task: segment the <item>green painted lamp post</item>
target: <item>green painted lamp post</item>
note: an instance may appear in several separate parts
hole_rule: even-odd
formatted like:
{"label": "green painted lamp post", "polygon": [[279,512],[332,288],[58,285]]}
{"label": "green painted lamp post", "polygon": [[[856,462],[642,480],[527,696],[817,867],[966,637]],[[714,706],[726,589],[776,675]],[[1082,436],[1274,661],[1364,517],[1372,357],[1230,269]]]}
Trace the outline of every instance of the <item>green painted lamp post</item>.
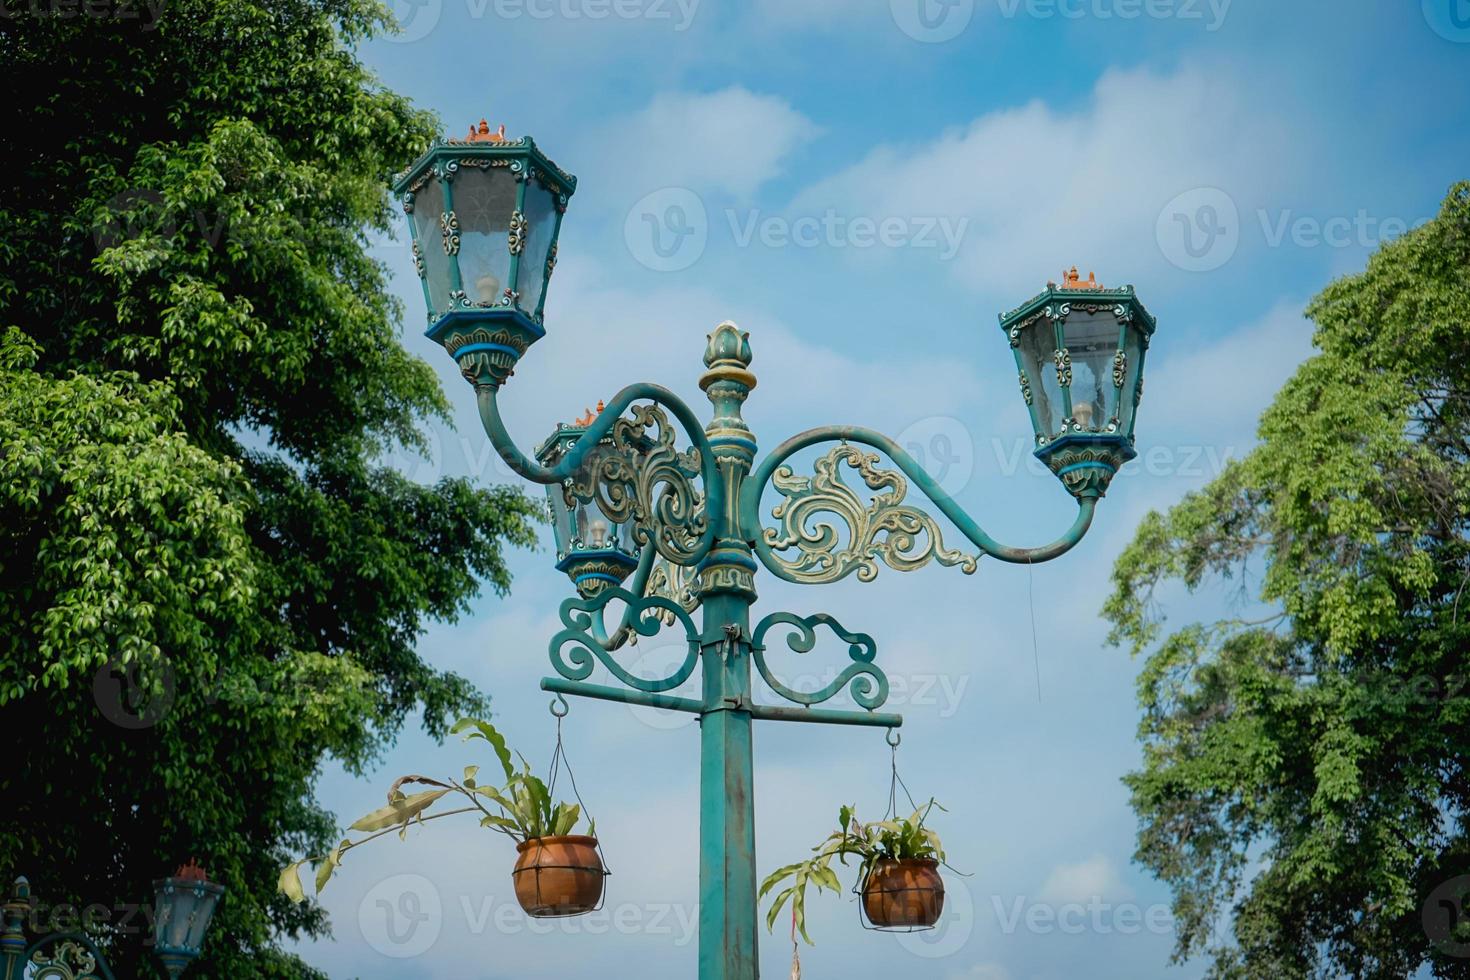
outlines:
{"label": "green painted lamp post", "polygon": [[[883,563],[904,572],[934,561],[973,573],[982,554],[1013,563],[1035,563],[1061,556],[1083,537],[1117,467],[1134,455],[1134,416],[1141,392],[1143,357],[1155,324],[1129,287],[1107,290],[1072,273],[1000,321],[1015,355],[1035,431],[1036,451],[1078,501],[1077,520],[1055,543],[1033,549],[995,542],[894,440],[866,428],[829,425],[788,438],[757,463],[757,440],[742,418],[742,405],[756,385],[748,336],[726,321],[709,334],[700,385],[714,407],[707,425],[667,389],[643,382],[626,387],[588,416],[555,432],[531,458],[517,448],[501,420],[498,397],[530,345],[544,335],[543,311],[562,215],[577,183],[526,139],[506,139],[483,123],[464,140],[440,141],[394,182],[409,218],[415,259],[429,309],[428,335],[443,345],[476,391],[482,423],[497,451],[519,475],[549,488],[560,569],[570,575],[579,595],[564,601],[549,653],[556,676],[542,679],[546,691],[695,713],[701,720],[701,855],[699,976],[704,980],[748,980],[757,976],[757,908],[753,813],[752,724],[762,720],[898,727],[902,716],[878,712],[889,692],[872,637],[848,631],[828,614],[771,613],[751,626],[756,574],[762,568],[791,583],[822,584],[854,574],[869,582]],[[850,662],[833,682],[817,691],[798,691],[781,683],[767,664],[767,635],[778,628],[792,651],[810,650],[823,626],[848,644]],[[652,636],[667,627],[684,630],[686,659],[666,677],[651,679],[629,673],[613,654],[637,635]],[[978,550],[946,546],[936,516],[906,499],[910,484]],[[787,465],[792,455],[818,444],[834,444],[804,477]],[[816,708],[846,688],[861,711]],[[769,528],[759,513],[767,484],[778,494]],[[698,698],[671,694],[699,671],[703,686]],[[789,706],[756,700],[753,674]],[[615,599],[626,607],[610,630],[603,610]],[[843,470],[855,471],[870,493],[862,496],[844,481]],[[598,667],[619,684],[590,683]],[[879,467],[881,452],[898,470]]]}
{"label": "green painted lamp post", "polygon": [[[32,939],[27,937],[27,924],[36,906],[26,877],[16,879],[10,896],[0,909],[0,980],[22,980],[27,977],[61,980],[116,980],[103,952],[83,929],[68,929],[46,932]],[[152,949],[171,978],[178,978],[200,954],[203,941],[225,887],[208,880],[202,869],[192,862],[179,868],[175,875],[154,881]]]}

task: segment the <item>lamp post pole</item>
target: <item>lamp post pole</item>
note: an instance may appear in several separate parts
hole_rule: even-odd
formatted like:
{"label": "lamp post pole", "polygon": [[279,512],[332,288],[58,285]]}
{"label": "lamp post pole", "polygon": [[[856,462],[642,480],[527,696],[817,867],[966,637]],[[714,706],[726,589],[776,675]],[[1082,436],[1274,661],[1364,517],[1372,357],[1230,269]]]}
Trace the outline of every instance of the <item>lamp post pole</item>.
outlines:
{"label": "lamp post pole", "polygon": [[705,711],[700,718],[701,755],[700,976],[714,978],[757,977],[758,949],[754,820],[750,645],[750,608],[755,596],[754,575],[757,565],[741,528],[738,507],[741,489],[754,461],[756,442],[742,418],[742,404],[757,382],[749,370],[749,351],[743,338],[732,330],[713,334],[705,359],[709,369],[699,382],[714,407],[714,416],[705,429],[725,487],[723,512],[715,516],[715,546],[700,572],[705,642],[702,648]]}
{"label": "lamp post pole", "polygon": [[[1081,541],[1117,468],[1135,455],[1133,432],[1145,356],[1155,323],[1128,286],[1110,290],[1074,270],[999,321],[1013,353],[1035,438],[1035,451],[1079,504],[1074,524],[1051,544],[1030,549],[1003,545],[987,534],[899,444],[872,429],[830,425],[798,433],[756,461],[757,442],[742,417],[742,405],[756,385],[748,336],[727,321],[710,333],[700,383],[714,410],[707,424],[665,387],[631,384],[571,426],[561,426],[531,457],[519,450],[500,417],[499,396],[528,348],[545,334],[543,311],[564,212],[577,180],[549,160],[529,138],[507,139],[483,121],[462,140],[440,140],[395,181],[413,235],[413,253],[429,312],[428,336],[444,346],[476,393],[481,421],[495,449],[516,473],[547,488],[559,561],[579,593],[560,605],[561,629],[548,644],[554,675],[541,680],[545,691],[696,714],[701,724],[700,980],[754,980],[758,975],[752,724],[759,720],[898,727],[902,716],[878,711],[890,692],[872,636],[848,630],[827,613],[773,612],[751,625],[759,568],[795,584],[829,584],[853,574],[870,582],[882,566],[909,572],[932,562],[973,574],[982,555],[1024,565],[1055,559]],[[767,636],[775,630],[798,655],[814,649],[820,626],[847,644],[848,661],[834,680],[816,691],[790,688],[768,662]],[[686,659],[663,678],[634,675],[616,657],[623,646],[667,628],[683,629]],[[934,513],[907,498],[911,486],[976,549],[950,548]],[[830,443],[808,477],[789,464],[798,452]],[[764,704],[753,695],[755,673],[767,689],[795,707]],[[778,526],[765,527],[760,508],[768,486],[781,497],[770,511]],[[699,698],[674,694],[698,672],[702,686]],[[844,692],[857,710],[818,707]],[[621,683],[616,686],[588,682],[599,667]],[[605,609],[615,600],[625,607],[610,624]]]}

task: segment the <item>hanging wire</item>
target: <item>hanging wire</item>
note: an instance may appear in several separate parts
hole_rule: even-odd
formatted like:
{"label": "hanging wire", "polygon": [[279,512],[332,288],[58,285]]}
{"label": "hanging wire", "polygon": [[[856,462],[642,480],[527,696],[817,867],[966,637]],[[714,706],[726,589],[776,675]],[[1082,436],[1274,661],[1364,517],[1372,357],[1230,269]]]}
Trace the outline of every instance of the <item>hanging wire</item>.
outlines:
{"label": "hanging wire", "polygon": [[568,780],[572,787],[574,796],[582,813],[586,815],[590,824],[592,817],[580,795],[576,783],[564,746],[562,728],[562,721],[569,712],[569,704],[561,694],[557,694],[549,706],[550,713],[556,718],[556,741],[550,767],[548,787],[548,794],[554,798],[557,781],[561,770],[565,769]]}
{"label": "hanging wire", "polygon": [[885,819],[897,819],[897,791],[901,787],[911,807],[917,812],[919,807],[898,772],[897,763],[897,754],[898,748],[901,743],[901,734],[894,729],[890,729],[885,735],[885,740],[891,749],[891,776],[888,809],[885,814]]}

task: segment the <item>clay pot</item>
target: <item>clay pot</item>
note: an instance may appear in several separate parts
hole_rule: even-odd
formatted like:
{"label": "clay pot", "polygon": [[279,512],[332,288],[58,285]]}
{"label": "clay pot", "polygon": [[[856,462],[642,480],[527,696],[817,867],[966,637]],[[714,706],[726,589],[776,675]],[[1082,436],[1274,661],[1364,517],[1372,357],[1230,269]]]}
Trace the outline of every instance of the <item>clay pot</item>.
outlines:
{"label": "clay pot", "polygon": [[906,859],[899,861],[887,859],[875,863],[864,882],[862,892],[863,909],[870,923],[877,928],[915,929],[932,927],[941,915],[944,898],[944,888],[935,859]]}
{"label": "clay pot", "polygon": [[515,894],[524,911],[534,917],[559,917],[583,914],[594,910],[601,900],[605,874],[595,838],[588,836],[560,836],[530,839],[517,846],[518,858],[512,875]]}

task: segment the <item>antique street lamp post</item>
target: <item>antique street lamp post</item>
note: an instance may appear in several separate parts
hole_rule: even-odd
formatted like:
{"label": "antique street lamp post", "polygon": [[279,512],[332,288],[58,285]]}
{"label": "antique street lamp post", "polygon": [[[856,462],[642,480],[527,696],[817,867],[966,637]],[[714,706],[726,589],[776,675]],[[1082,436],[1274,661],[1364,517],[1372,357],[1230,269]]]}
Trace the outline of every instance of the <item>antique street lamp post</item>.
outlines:
{"label": "antique street lamp post", "polygon": [[[547,691],[694,713],[701,721],[701,855],[699,976],[704,980],[748,980],[757,976],[757,907],[753,817],[752,723],[762,720],[898,727],[902,717],[879,712],[889,690],[871,636],[849,631],[827,614],[772,613],[750,624],[758,569],[796,583],[825,584],[853,574],[870,582],[882,563],[904,572],[934,561],[972,574],[982,554],[1016,564],[1060,557],[1082,538],[1118,466],[1135,456],[1133,432],[1145,351],[1156,324],[1129,288],[1107,289],[1072,273],[1002,319],[1034,427],[1036,451],[1079,503],[1076,521],[1056,542],[1033,549],[995,542],[896,442],[873,430],[842,425],[812,429],[792,437],[757,462],[757,441],[742,417],[742,405],[756,385],[748,336],[726,321],[709,334],[700,385],[714,408],[706,426],[669,390],[649,383],[631,384],[571,426],[561,426],[531,458],[517,448],[502,422],[497,398],[524,354],[544,333],[543,312],[562,216],[577,181],[546,158],[529,138],[508,139],[482,121],[464,140],[440,140],[395,181],[412,232],[415,261],[429,309],[428,335],[444,346],[476,391],[482,423],[497,451],[519,475],[549,488],[560,568],[579,592],[560,606],[563,628],[549,643],[554,676],[541,681]],[[833,682],[814,692],[783,685],[767,662],[768,634],[778,629],[791,651],[810,651],[822,626],[847,644],[850,661]],[[664,678],[633,675],[614,655],[625,643],[668,627],[684,631],[686,659]],[[949,547],[934,515],[907,499],[910,481],[977,551]],[[832,443],[809,476],[798,475],[787,462],[799,451]],[[791,706],[770,705],[754,698],[753,673]],[[846,688],[861,710],[816,708]],[[671,694],[699,670],[702,685],[699,698]],[[779,495],[766,528],[759,512],[768,483]],[[859,494],[844,480],[844,470],[856,472],[870,494]],[[625,608],[610,629],[604,611],[615,600]],[[599,665],[618,686],[588,682]],[[898,468],[880,468],[880,453]]]}
{"label": "antique street lamp post", "polygon": [[[103,952],[84,929],[59,929],[28,939],[26,926],[36,905],[27,878],[17,878],[8,899],[0,908],[0,980],[22,980],[26,977],[84,980],[116,980]],[[180,867],[174,875],[154,881],[152,949],[171,979],[179,977],[198,956],[217,906],[226,891],[222,885],[209,881],[195,862]]]}

